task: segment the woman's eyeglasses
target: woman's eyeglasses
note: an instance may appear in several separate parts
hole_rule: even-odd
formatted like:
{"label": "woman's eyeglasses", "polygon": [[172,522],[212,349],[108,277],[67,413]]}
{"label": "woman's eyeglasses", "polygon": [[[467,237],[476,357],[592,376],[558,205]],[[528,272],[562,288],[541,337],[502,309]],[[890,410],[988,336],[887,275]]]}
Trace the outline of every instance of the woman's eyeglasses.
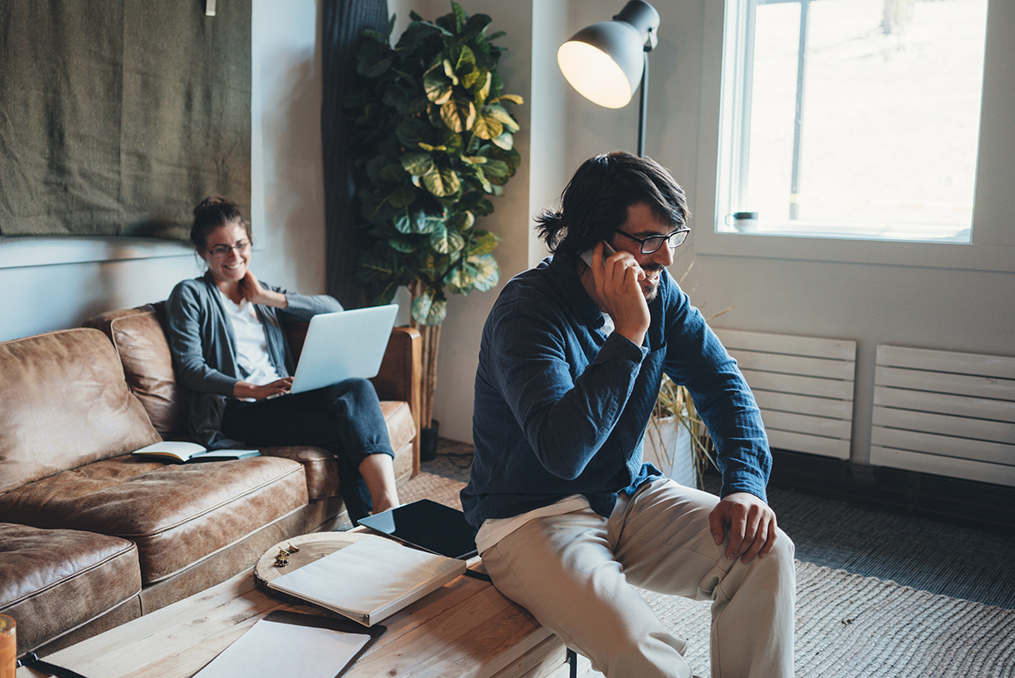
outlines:
{"label": "woman's eyeglasses", "polygon": [[215,258],[223,258],[229,255],[230,251],[235,249],[237,253],[242,255],[250,248],[251,244],[249,240],[243,240],[231,246],[223,244],[214,247],[210,249],[205,250]]}
{"label": "woman's eyeglasses", "polygon": [[615,229],[616,232],[640,244],[640,252],[643,254],[652,254],[659,250],[665,241],[671,250],[680,246],[685,240],[691,229],[685,227],[676,230],[667,235],[655,235],[644,238],[639,238],[631,235],[619,229]]}

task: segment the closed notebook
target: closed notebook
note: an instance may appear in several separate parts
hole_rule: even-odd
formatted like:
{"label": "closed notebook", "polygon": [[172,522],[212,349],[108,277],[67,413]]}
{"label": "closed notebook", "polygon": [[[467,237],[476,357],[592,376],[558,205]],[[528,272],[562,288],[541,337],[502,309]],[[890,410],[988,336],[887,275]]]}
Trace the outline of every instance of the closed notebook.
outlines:
{"label": "closed notebook", "polygon": [[273,611],[259,621],[195,675],[194,678],[285,678],[290,676],[302,678],[337,678],[343,675],[386,629],[380,625],[367,630],[349,621],[285,611]]}
{"label": "closed notebook", "polygon": [[393,614],[464,573],[467,565],[464,561],[433,554],[407,547],[384,538],[366,535],[363,539],[267,583],[269,587],[333,611],[369,627]]}

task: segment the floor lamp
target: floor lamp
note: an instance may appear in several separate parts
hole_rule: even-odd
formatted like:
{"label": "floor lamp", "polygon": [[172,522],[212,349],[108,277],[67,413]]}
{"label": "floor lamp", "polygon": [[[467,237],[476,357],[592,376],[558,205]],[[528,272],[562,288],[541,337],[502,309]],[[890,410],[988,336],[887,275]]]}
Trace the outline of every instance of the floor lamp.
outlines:
{"label": "floor lamp", "polygon": [[559,66],[566,79],[578,92],[598,105],[609,108],[620,108],[627,105],[639,83],[641,87],[638,138],[638,155],[644,156],[648,74],[648,54],[658,43],[659,14],[653,6],[642,0],[630,0],[612,20],[594,24],[579,31],[558,49],[557,57]]}

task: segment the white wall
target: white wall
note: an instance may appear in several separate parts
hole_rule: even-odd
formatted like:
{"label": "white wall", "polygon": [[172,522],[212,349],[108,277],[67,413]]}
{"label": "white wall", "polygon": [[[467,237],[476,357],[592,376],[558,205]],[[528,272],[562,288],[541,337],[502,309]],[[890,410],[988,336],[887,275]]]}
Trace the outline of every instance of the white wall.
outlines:
{"label": "white wall", "polygon": [[[264,280],[313,293],[324,291],[324,243],[320,140],[320,56],[316,0],[291,0],[283,4],[266,0],[253,0],[252,185],[252,220],[257,247],[251,267]],[[100,312],[165,299],[177,281],[202,273],[192,250],[182,245],[96,239],[5,239],[0,242],[0,319],[0,341],[73,326]],[[217,20],[228,20],[227,8],[220,8]]]}

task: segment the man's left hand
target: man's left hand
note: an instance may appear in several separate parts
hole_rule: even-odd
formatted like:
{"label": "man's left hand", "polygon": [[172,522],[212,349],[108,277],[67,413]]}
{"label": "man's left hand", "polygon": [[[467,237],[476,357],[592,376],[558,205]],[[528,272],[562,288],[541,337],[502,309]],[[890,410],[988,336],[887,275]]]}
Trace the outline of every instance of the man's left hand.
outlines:
{"label": "man's left hand", "polygon": [[763,500],[749,493],[739,492],[724,496],[710,514],[709,518],[710,530],[716,544],[722,544],[726,536],[726,529],[729,529],[729,541],[726,548],[726,557],[731,560],[741,557],[745,564],[750,562],[756,556],[765,557],[772,548],[777,537],[775,513]]}

